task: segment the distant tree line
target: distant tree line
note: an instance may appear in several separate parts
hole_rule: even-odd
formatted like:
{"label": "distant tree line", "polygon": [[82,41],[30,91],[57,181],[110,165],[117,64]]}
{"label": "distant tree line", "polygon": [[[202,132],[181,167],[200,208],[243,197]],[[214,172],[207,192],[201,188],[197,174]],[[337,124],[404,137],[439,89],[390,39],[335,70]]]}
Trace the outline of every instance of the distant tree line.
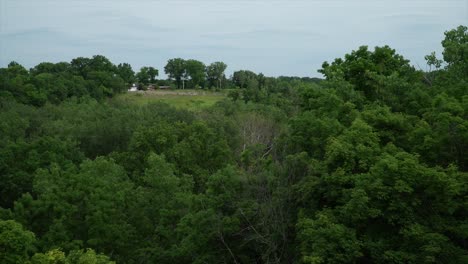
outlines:
{"label": "distant tree line", "polygon": [[0,68],[0,96],[12,99],[22,103],[41,106],[47,102],[58,103],[73,97],[80,98],[89,97],[99,100],[127,91],[129,87],[136,83],[139,89],[146,89],[149,85],[158,86],[169,86],[179,89],[185,88],[196,89],[202,88],[209,89],[240,88],[244,90],[245,97],[252,96],[255,90],[264,88],[267,83],[282,82],[288,87],[291,81],[298,80],[316,82],[321,80],[317,78],[281,77],[276,78],[266,77],[262,74],[257,74],[247,70],[236,71],[230,78],[226,77],[225,72],[227,65],[222,62],[215,62],[207,66],[201,61],[190,59],[186,60],[179,58],[170,59],[164,68],[168,80],[158,80],[159,70],[151,66],[141,67],[139,71],[135,72],[130,64],[126,63],[114,64],[108,59],[101,55],[96,55],[91,58],[80,57],[73,59],[70,63],[66,62],[56,63],[44,62],[28,70],[21,65],[13,61],[5,68]]}

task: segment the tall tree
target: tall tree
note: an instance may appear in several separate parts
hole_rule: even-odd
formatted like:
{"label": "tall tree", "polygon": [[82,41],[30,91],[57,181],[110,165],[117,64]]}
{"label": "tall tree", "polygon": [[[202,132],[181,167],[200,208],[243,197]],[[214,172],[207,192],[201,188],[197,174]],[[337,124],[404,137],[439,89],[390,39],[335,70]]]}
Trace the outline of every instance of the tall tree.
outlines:
{"label": "tall tree", "polygon": [[128,84],[126,85],[133,83],[135,80],[135,73],[132,68],[130,64],[126,63],[120,63],[117,67],[117,72],[120,77]]}
{"label": "tall tree", "polygon": [[227,67],[227,65],[223,62],[214,62],[208,66],[206,70],[207,74],[208,81],[209,81],[211,85],[215,85],[218,89],[222,87],[222,82],[225,78],[225,74],[224,73]]}
{"label": "tall tree", "polygon": [[455,29],[445,32],[445,39],[441,42],[444,49],[443,54],[444,60],[450,65],[464,64],[466,68],[468,57],[468,26],[460,26]]}
{"label": "tall tree", "polygon": [[153,67],[149,66],[149,67],[144,66],[146,67],[142,67],[138,73],[137,72],[136,77],[139,83],[141,83],[147,85],[156,81],[156,77],[157,75],[158,77],[159,71]]}
{"label": "tall tree", "polygon": [[117,68],[109,59],[104,56],[100,55],[95,55],[91,58],[79,57],[72,60],[71,63],[71,68],[75,73],[80,75],[85,78],[86,78],[89,73],[98,71],[99,72],[117,73]]}
{"label": "tall tree", "polygon": [[72,59],[71,63],[71,68],[75,75],[80,75],[84,78],[86,78],[86,75],[89,70],[89,66],[90,60],[89,58],[82,57],[79,57]]}
{"label": "tall tree", "polygon": [[116,67],[109,59],[104,56],[100,55],[95,55],[90,59],[89,63],[90,69],[93,71],[99,71],[112,72],[116,72]]}
{"label": "tall tree", "polygon": [[248,70],[240,70],[233,73],[232,80],[235,85],[240,88],[248,88],[248,86],[251,82],[252,84],[251,80],[257,79],[258,75],[253,72]]}
{"label": "tall tree", "polygon": [[190,76],[190,82],[193,87],[198,86],[203,86],[205,81],[205,66],[203,62],[197,60],[191,59],[190,59],[186,61],[186,71],[189,78]]}
{"label": "tall tree", "polygon": [[414,83],[419,81],[420,79],[413,66],[410,65],[409,61],[388,46],[379,47],[375,47],[374,51],[370,51],[367,46],[361,46],[359,49],[345,55],[344,59],[338,58],[331,63],[325,62],[322,65],[322,69],[318,70],[321,73],[329,80],[344,80],[354,85],[355,89],[363,92],[367,98],[373,100],[382,98],[385,91],[382,91],[382,87],[387,77],[397,77],[400,79]]}
{"label": "tall tree", "polygon": [[186,61],[183,59],[179,58],[175,58],[169,60],[164,68],[165,72],[168,76],[171,79],[175,79],[177,86],[179,90],[182,83],[182,78],[184,78],[186,74]]}

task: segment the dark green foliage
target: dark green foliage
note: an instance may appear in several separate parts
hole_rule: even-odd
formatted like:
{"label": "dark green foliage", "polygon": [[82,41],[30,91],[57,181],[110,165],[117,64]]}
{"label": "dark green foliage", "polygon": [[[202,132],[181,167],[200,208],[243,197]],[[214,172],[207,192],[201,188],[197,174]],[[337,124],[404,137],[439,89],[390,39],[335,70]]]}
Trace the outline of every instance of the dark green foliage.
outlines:
{"label": "dark green foliage", "polygon": [[[120,63],[117,67],[117,72],[120,77],[124,80],[127,85],[130,85],[135,82],[136,78],[135,73],[132,68],[130,64],[126,63]],[[157,77],[157,71],[155,68],[153,74],[154,72]]]}
{"label": "dark green foliage", "polygon": [[71,63],[62,62],[56,63],[45,62],[37,65],[28,72],[25,68],[15,62],[11,62],[7,68],[0,68],[0,97],[9,98],[13,98],[18,102],[38,106],[42,106],[47,102],[57,104],[69,98],[74,97],[80,98],[89,96],[99,100],[121,93],[127,90],[128,83],[132,82],[134,74],[129,64],[120,64],[116,66],[105,57],[100,55],[96,55],[91,58],[86,58],[80,57],[72,60]]}
{"label": "dark green foliage", "polygon": [[259,82],[257,81],[258,77],[254,72],[246,70],[241,70],[233,73],[233,75],[232,80],[235,85],[240,88],[253,88],[251,89],[258,88],[258,86]]}
{"label": "dark green foliage", "polygon": [[14,208],[14,212],[20,221],[24,223],[41,238],[40,246],[44,249],[58,247],[68,250],[83,247],[87,248],[91,247],[103,252],[110,253],[117,250],[122,255],[130,249],[129,243],[135,234],[134,228],[130,224],[126,212],[131,204],[132,186],[122,168],[114,163],[103,158],[99,158],[94,161],[84,161],[78,170],[74,168],[65,169],[55,166],[48,170],[39,170],[35,178],[33,193],[37,198],[33,198],[28,194],[19,199]]}
{"label": "dark green foliage", "polygon": [[151,83],[155,83],[156,79],[155,79],[159,74],[158,70],[152,67],[142,67],[139,72],[135,76],[139,83],[142,84],[147,85]]}
{"label": "dark green foliage", "polygon": [[443,57],[445,62],[451,67],[460,67],[461,72],[466,72],[467,68],[466,64],[468,59],[467,51],[468,51],[468,26],[460,26],[455,29],[445,32],[445,38],[442,42],[442,46],[444,47]]}
{"label": "dark green foliage", "polygon": [[182,83],[182,79],[185,78],[187,72],[186,69],[186,61],[180,58],[175,58],[169,60],[164,68],[165,73],[167,74],[170,79],[174,79],[177,85],[177,88],[181,88]]}
{"label": "dark green foliage", "polygon": [[205,75],[206,75],[205,71],[206,67],[204,63],[197,60],[196,60],[191,59],[187,60],[185,65],[186,67],[186,71],[187,75],[190,79],[190,82],[188,86],[193,88],[202,87],[205,85]]}
{"label": "dark green foliage", "polygon": [[226,70],[227,66],[225,63],[221,62],[214,62],[209,65],[206,68],[207,81],[208,81],[210,87],[214,87],[219,88],[217,89],[223,88],[223,84],[226,78],[224,72]]}

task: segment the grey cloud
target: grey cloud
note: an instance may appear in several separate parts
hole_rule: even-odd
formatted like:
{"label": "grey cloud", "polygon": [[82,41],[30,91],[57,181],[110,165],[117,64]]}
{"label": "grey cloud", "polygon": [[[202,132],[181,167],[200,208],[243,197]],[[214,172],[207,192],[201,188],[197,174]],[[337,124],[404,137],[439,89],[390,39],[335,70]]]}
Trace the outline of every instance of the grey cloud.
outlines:
{"label": "grey cloud", "polygon": [[58,61],[69,60],[74,57],[101,54],[116,62],[129,62],[137,69],[146,64],[162,69],[170,57],[196,58],[207,63],[217,60],[227,62],[229,71],[241,68],[249,69],[274,76],[287,74],[296,75],[319,76],[316,71],[323,61],[330,61],[347,53],[361,45],[375,46],[387,44],[415,63],[424,64],[424,56],[432,51],[441,52],[440,42],[444,31],[466,23],[468,3],[464,1],[434,0],[430,1],[410,1],[396,0],[391,2],[362,0],[342,1],[165,1],[67,1],[45,0],[40,1],[8,1],[0,19],[0,67],[4,67],[12,59],[31,67],[42,61]]}

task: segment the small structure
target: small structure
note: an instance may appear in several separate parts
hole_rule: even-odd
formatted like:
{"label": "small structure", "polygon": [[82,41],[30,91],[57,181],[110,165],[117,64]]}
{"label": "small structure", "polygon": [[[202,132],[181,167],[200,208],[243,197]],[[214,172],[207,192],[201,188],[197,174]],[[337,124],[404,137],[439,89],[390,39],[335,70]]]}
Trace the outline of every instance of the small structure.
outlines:
{"label": "small structure", "polygon": [[128,91],[130,92],[134,92],[138,90],[137,86],[135,85],[137,84],[133,84],[129,89]]}
{"label": "small structure", "polygon": [[159,89],[171,89],[171,87],[169,86],[159,86]]}

